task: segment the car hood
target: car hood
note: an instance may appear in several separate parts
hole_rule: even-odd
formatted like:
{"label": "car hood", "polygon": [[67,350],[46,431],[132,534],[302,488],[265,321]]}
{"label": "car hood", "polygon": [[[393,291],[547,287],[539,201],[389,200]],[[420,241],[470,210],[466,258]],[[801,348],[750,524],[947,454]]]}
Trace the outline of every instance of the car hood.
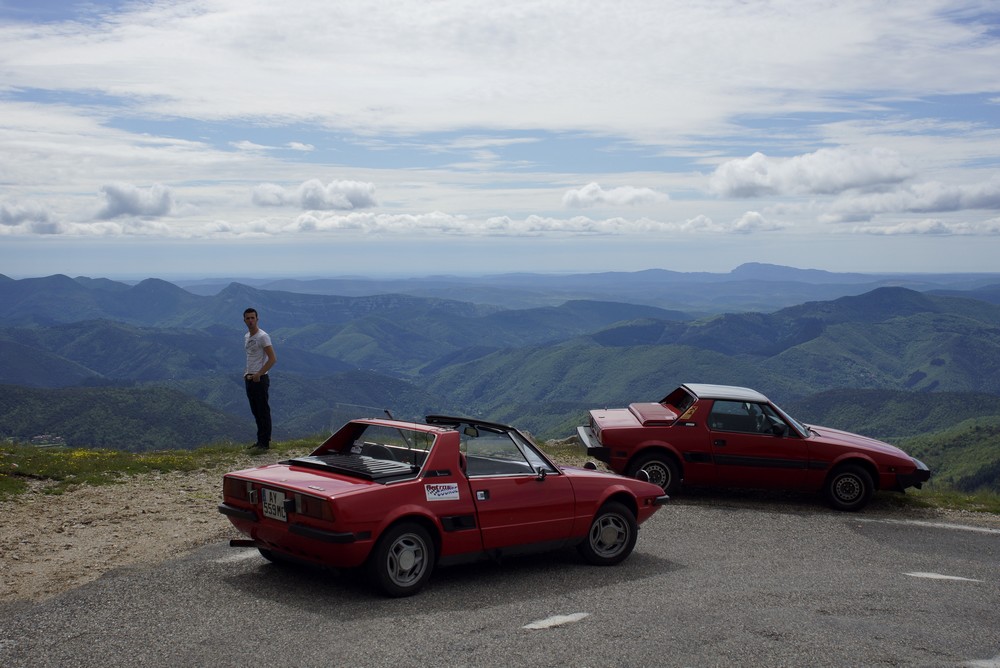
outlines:
{"label": "car hood", "polygon": [[561,472],[573,481],[586,484],[599,483],[602,489],[609,485],[620,485],[629,489],[638,495],[649,496],[659,496],[664,493],[659,486],[637,479],[610,472],[572,466],[560,466]]}
{"label": "car hood", "polygon": [[812,430],[814,439],[826,443],[877,452],[888,455],[894,455],[910,460],[910,456],[897,447],[882,441],[850,432],[817,425],[806,425]]}

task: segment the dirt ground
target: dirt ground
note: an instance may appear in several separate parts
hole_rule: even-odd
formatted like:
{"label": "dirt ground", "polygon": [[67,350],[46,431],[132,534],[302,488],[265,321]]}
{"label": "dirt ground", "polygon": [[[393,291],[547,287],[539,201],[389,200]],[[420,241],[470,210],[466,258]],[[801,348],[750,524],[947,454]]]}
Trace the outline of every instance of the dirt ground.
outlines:
{"label": "dirt ground", "polygon": [[[118,567],[156,563],[209,543],[241,537],[216,507],[221,500],[221,480],[224,472],[251,466],[274,458],[261,455],[219,469],[136,477],[118,484],[95,487],[83,486],[59,495],[44,494],[39,488],[0,503],[0,604],[18,601],[40,601],[91,581]],[[899,519],[982,526],[1000,529],[1000,516],[937,510],[900,510]]]}
{"label": "dirt ground", "polygon": [[248,457],[246,462],[222,469],[135,477],[121,483],[96,487],[82,486],[59,495],[46,494],[37,488],[11,499],[0,501],[0,603],[26,600],[39,601],[89,582],[118,567],[154,563],[183,553],[210,542],[240,537],[226,517],[216,510],[221,498],[222,475],[228,470],[250,466],[254,463]]}

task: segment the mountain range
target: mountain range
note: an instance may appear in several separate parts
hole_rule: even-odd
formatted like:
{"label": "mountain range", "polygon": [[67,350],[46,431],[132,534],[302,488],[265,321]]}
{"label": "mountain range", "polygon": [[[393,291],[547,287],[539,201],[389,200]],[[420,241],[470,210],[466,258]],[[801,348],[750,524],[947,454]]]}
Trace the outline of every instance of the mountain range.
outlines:
{"label": "mountain range", "polygon": [[[681,381],[745,385],[760,390],[804,420],[859,431],[857,414],[867,409],[846,410],[843,393],[855,393],[857,406],[870,406],[873,396],[896,396],[893,415],[906,405],[980,406],[963,420],[1000,414],[991,400],[1000,396],[1000,275],[947,275],[882,276],[831,273],[763,265],[747,265],[724,275],[652,271],[565,276],[513,275],[486,278],[352,279],[283,280],[257,284],[196,282],[183,286],[154,278],[132,284],[100,278],[56,276],[16,280],[0,275],[0,384],[7,386],[0,403],[0,434],[22,438],[45,432],[63,432],[67,442],[134,449],[158,447],[165,441],[189,448],[204,440],[248,438],[252,424],[243,394],[242,310],[256,307],[280,359],[273,373],[272,404],[277,438],[324,433],[350,418],[392,411],[396,416],[415,418],[430,412],[458,412],[516,424],[544,438],[569,437],[591,407],[657,400]],[[122,406],[122,390],[133,398],[126,411],[169,437],[143,437],[141,427],[118,428],[119,437],[78,425],[99,423],[102,404]],[[865,433],[881,437],[914,437],[926,432],[903,433],[897,424],[873,422]],[[51,403],[74,406],[77,428],[66,427],[65,412],[37,409],[43,397]],[[184,407],[187,430],[177,430],[162,403]],[[771,308],[719,311],[720,305],[767,303]]]}

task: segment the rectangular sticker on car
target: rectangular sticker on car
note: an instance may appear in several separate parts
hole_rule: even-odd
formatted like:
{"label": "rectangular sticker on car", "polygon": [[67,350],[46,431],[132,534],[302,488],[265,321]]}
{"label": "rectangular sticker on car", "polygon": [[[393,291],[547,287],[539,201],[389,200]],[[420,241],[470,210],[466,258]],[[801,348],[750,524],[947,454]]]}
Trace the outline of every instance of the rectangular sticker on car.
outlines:
{"label": "rectangular sticker on car", "polygon": [[426,501],[458,500],[460,497],[458,483],[441,483],[439,484],[425,484]]}

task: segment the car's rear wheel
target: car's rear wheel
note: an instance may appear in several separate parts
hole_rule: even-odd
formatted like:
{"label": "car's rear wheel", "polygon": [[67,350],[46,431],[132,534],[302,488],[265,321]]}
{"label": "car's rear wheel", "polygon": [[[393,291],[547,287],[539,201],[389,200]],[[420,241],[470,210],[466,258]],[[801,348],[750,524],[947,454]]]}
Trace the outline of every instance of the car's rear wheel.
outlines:
{"label": "car's rear wheel", "polygon": [[369,572],[376,586],[389,596],[396,597],[410,596],[420,591],[429,579],[436,560],[435,544],[426,529],[415,523],[403,523],[389,528],[379,540],[368,562]]}
{"label": "car's rear wheel", "polygon": [[862,509],[870,500],[874,492],[874,486],[871,475],[863,467],[856,465],[844,465],[834,470],[827,479],[825,490],[828,501],[833,508],[844,511],[854,512]]}
{"label": "car's rear wheel", "polygon": [[633,550],[637,539],[638,527],[633,513],[625,506],[616,502],[609,502],[600,508],[593,519],[587,537],[578,547],[578,551],[587,562],[595,565],[608,566],[619,563],[629,556]]}
{"label": "car's rear wheel", "polygon": [[667,454],[659,453],[652,453],[638,458],[630,464],[626,474],[630,477],[635,477],[640,470],[645,472],[649,477],[649,481],[660,486],[668,494],[675,494],[679,487],[681,478],[678,466],[674,459]]}

